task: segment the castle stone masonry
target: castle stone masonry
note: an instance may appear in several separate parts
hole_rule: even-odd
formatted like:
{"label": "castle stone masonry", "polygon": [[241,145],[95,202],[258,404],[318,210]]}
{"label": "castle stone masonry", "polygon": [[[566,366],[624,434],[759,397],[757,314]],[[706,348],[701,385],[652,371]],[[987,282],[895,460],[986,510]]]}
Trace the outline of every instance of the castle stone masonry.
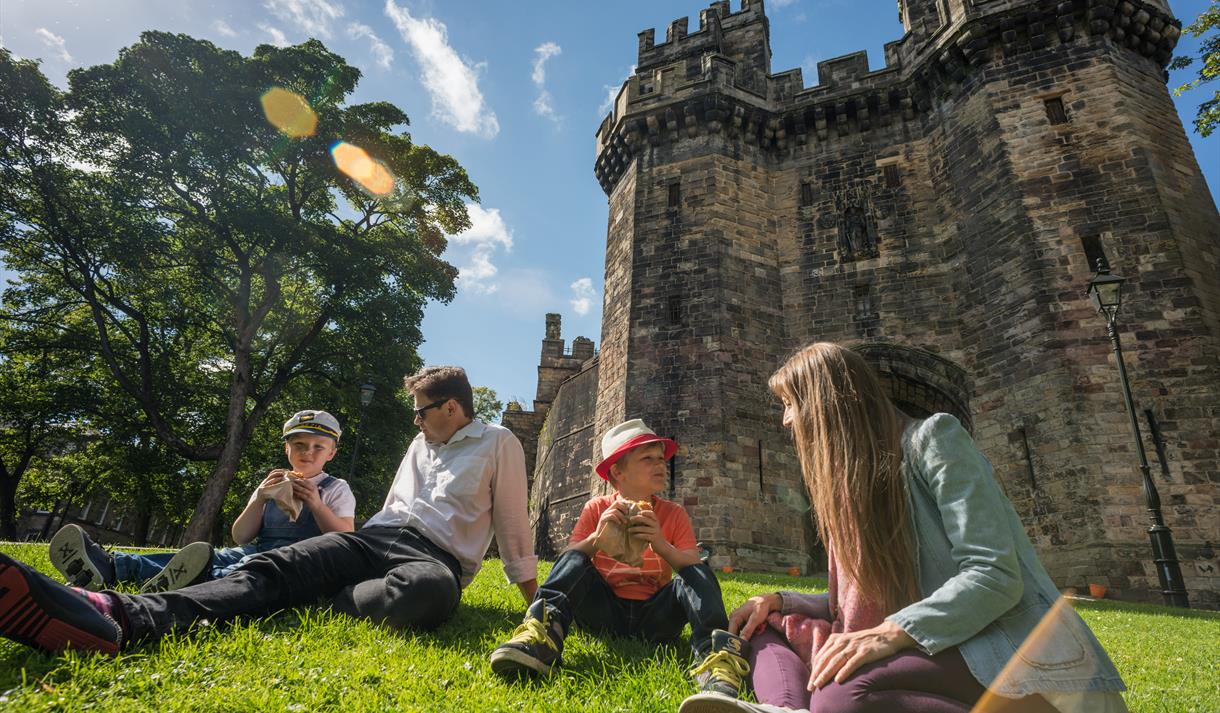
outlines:
{"label": "castle stone masonry", "polygon": [[604,487],[592,472],[601,432],[625,418],[639,417],[682,444],[673,466],[671,496],[687,508],[714,564],[769,570],[818,566],[797,460],[765,381],[792,351],[813,340],[852,342],[877,368],[897,404],[915,417],[946,410],[971,428],[1059,586],[1107,585],[1117,597],[1160,601],[1138,465],[1104,321],[1091,307],[1084,290],[1099,257],[1127,279],[1119,321],[1141,426],[1192,604],[1216,608],[1220,597],[1220,219],[1166,88],[1164,70],[1181,31],[1166,2],[1130,0],[907,0],[899,5],[905,35],[885,47],[885,68],[871,72],[864,52],[821,62],[812,87],[799,69],[771,73],[770,26],[761,1],[744,0],[735,12],[725,1],[670,24],[660,44],[653,29],[640,32],[638,64],[597,132],[595,176],[609,197],[603,321],[599,356],[564,356],[557,315],[548,319],[535,412],[507,412],[536,453],[532,499],[540,545],[560,549],[584,498]]}

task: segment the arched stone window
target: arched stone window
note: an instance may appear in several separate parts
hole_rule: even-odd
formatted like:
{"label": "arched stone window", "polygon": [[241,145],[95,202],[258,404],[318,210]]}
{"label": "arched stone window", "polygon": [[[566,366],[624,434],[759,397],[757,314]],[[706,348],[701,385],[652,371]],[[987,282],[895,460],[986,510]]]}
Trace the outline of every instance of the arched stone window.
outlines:
{"label": "arched stone window", "polygon": [[973,387],[966,371],[953,362],[924,349],[888,342],[864,342],[851,345],[851,349],[862,355],[876,370],[884,387],[897,407],[912,417],[923,418],[938,412],[954,414],[967,430],[973,429],[969,402]]}

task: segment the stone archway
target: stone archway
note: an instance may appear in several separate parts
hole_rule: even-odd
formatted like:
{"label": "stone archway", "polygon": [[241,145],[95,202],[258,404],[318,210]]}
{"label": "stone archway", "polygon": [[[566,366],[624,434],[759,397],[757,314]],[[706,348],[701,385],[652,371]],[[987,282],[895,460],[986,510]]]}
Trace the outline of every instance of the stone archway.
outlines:
{"label": "stone archway", "polygon": [[912,417],[923,418],[939,411],[956,416],[966,429],[972,431],[972,420],[970,408],[970,396],[973,386],[967,372],[955,363],[924,349],[888,342],[868,342],[851,345],[851,349],[860,354],[873,366],[896,406]]}

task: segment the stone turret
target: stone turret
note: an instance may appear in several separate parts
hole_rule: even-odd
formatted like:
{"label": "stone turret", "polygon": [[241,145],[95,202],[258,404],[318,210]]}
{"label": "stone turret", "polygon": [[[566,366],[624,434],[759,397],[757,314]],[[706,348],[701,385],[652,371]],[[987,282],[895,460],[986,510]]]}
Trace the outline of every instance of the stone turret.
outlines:
{"label": "stone turret", "polygon": [[550,409],[563,383],[580,372],[585,364],[595,356],[594,342],[580,335],[574,339],[571,350],[567,350],[561,332],[561,314],[549,313],[545,315],[545,328],[541,346],[536,393],[531,410],[527,411],[519,402],[511,401],[502,417],[502,424],[517,436],[525,450],[527,473],[533,475],[538,447],[538,437]]}

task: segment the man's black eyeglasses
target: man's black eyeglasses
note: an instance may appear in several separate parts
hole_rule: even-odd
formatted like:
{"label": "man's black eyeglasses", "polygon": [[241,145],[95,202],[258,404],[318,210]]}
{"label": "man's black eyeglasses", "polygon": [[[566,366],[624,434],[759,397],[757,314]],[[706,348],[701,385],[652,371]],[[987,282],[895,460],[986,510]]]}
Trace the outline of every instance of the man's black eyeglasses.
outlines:
{"label": "man's black eyeglasses", "polygon": [[441,406],[448,402],[451,398],[444,398],[414,410],[416,417],[422,419],[428,410]]}

